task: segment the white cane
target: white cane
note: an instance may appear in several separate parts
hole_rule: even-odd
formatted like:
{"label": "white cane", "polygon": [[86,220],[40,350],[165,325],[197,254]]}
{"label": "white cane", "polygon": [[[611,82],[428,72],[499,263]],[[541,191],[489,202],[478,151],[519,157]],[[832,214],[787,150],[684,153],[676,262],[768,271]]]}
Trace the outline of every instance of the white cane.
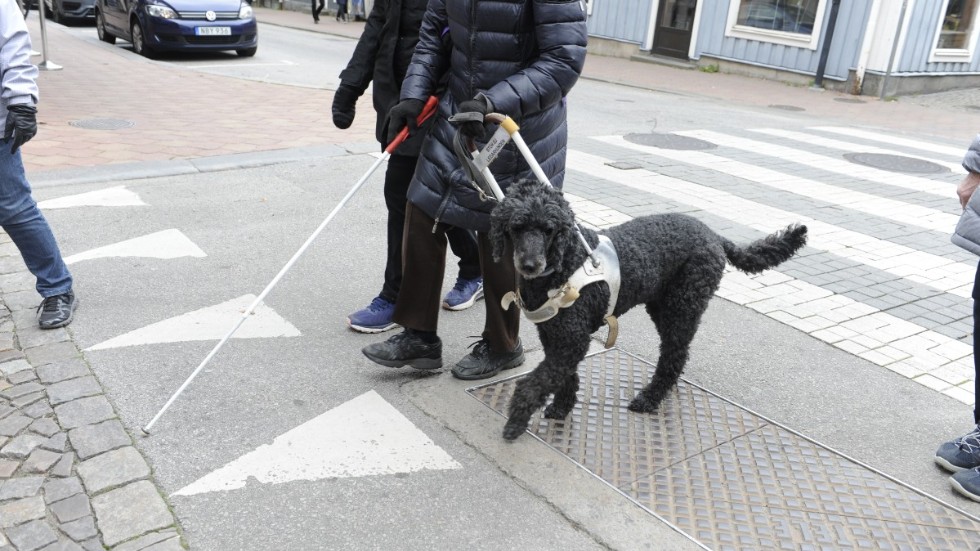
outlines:
{"label": "white cane", "polygon": [[[245,311],[228,333],[224,336],[178,389],[173,394],[158,413],[141,429],[144,434],[149,434],[151,428],[199,373],[248,318],[273,288],[306,250],[327,225],[362,186],[380,165],[388,159],[393,151],[408,137],[409,131],[407,126],[401,130],[396,137],[388,146],[381,157],[377,159],[369,169],[346,194],[339,203],[322,222],[285,265]],[[421,125],[434,114],[438,103],[438,98],[432,95],[426,103],[417,120],[417,124]]]}

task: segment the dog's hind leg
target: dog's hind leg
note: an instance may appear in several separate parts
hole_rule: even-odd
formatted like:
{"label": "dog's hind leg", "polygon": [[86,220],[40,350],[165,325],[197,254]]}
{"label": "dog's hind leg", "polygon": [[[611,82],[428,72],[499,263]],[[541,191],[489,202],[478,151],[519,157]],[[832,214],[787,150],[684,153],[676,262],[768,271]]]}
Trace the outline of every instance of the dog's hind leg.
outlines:
{"label": "dog's hind leg", "polygon": [[565,419],[574,407],[577,401],[577,391],[579,387],[579,377],[576,369],[573,373],[566,377],[560,388],[556,391],[552,403],[545,409],[543,414],[545,418],[552,419]]}
{"label": "dog's hind leg", "polygon": [[653,413],[677,383],[688,359],[690,345],[699,326],[701,317],[721,279],[723,264],[716,271],[699,262],[693,262],[680,274],[679,281],[671,285],[659,305],[648,304],[647,309],[657,328],[661,339],[660,353],[656,369],[651,381],[630,403],[629,409],[636,412]]}

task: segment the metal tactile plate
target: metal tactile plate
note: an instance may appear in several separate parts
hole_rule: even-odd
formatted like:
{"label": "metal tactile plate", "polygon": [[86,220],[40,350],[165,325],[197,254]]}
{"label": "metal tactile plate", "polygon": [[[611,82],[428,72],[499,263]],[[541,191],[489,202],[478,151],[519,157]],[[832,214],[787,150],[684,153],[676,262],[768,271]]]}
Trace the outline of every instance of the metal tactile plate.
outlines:
{"label": "metal tactile plate", "polygon": [[[712,549],[976,549],[980,541],[980,521],[898,483],[839,454],[776,425],[683,380],[654,415],[635,414],[625,409],[631,399],[647,382],[655,366],[615,349],[588,356],[579,366],[581,386],[576,407],[565,421],[546,420],[538,412],[530,423],[530,433],[619,490],[641,506]],[[471,394],[503,416],[519,376],[470,389]]]}

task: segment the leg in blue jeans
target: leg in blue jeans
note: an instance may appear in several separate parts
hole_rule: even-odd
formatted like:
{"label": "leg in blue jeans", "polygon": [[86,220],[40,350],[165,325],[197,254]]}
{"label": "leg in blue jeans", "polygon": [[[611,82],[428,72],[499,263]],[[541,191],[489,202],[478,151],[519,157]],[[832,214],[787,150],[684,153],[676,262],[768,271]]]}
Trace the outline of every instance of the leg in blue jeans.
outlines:
{"label": "leg in blue jeans", "polygon": [[49,297],[66,293],[72,288],[72,278],[62,258],[56,241],[50,227],[31,196],[31,192],[19,150],[11,155],[9,141],[2,141],[0,145],[0,224],[18,248],[30,272],[37,278],[36,289],[42,297]]}

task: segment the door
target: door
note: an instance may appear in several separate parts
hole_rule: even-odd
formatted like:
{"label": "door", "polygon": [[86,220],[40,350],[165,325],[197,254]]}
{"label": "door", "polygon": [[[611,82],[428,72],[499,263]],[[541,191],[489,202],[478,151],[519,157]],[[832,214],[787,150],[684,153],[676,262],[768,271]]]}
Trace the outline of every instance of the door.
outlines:
{"label": "door", "polygon": [[652,53],[684,59],[688,59],[688,53],[692,34],[695,11],[697,4],[697,0],[659,0],[658,20],[654,33]]}

